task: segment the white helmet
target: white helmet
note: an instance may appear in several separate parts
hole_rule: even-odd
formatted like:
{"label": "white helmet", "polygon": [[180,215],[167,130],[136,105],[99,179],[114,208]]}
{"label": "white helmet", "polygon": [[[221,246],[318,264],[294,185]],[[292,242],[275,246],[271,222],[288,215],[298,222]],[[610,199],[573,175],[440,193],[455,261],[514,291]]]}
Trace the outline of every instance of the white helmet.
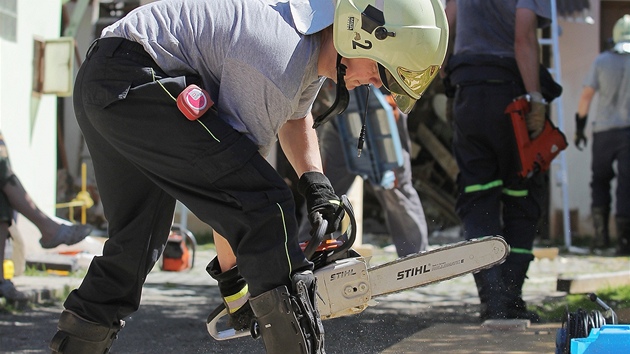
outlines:
{"label": "white helmet", "polygon": [[630,15],[627,14],[618,20],[613,28],[613,42],[615,43],[626,42],[630,42]]}
{"label": "white helmet", "polygon": [[368,58],[378,62],[383,85],[390,91],[400,109],[406,113],[410,111],[437,74],[444,60],[448,43],[448,24],[441,0],[338,0],[335,8],[333,30],[333,40],[336,49],[341,56],[348,58]]}

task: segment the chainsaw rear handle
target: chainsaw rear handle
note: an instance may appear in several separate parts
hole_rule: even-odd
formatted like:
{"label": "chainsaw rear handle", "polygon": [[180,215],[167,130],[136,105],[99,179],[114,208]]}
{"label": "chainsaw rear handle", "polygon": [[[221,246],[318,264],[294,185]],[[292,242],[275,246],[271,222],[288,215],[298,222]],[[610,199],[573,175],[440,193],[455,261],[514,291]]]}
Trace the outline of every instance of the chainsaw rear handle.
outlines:
{"label": "chainsaw rear handle", "polygon": [[306,258],[309,259],[313,256],[319,246],[324,240],[326,235],[325,233],[328,226],[328,221],[323,218],[321,213],[317,212],[314,215],[314,224],[317,226],[312,234],[311,238],[303,252]]}
{"label": "chainsaw rear handle", "polygon": [[247,330],[236,330],[233,328],[228,328],[224,330],[218,330],[217,325],[220,319],[228,315],[227,309],[223,303],[222,303],[211,312],[208,317],[206,322],[208,333],[216,340],[220,341],[249,336],[253,333]]}

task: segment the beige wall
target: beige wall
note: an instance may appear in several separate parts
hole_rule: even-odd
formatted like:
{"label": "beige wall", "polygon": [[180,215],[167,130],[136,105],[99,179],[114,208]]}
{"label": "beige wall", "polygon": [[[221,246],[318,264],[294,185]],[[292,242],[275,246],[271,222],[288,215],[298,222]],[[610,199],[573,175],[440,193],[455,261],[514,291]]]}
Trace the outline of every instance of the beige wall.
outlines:
{"label": "beige wall", "polygon": [[[49,215],[54,215],[55,211],[54,207],[56,199],[56,128],[57,104],[55,95],[42,95],[38,101],[32,94],[33,64],[33,44],[35,38],[52,39],[59,37],[61,10],[61,0],[17,0],[17,42],[0,39],[0,128],[8,145],[12,166],[22,183],[38,206]],[[38,241],[40,235],[38,231],[29,221],[22,217],[18,219],[18,226],[25,241],[27,252],[34,252],[40,249]]]}
{"label": "beige wall", "polygon": [[[600,33],[600,22],[601,2],[597,0],[591,0],[590,16],[594,19],[594,24],[563,20],[558,22],[561,27],[560,46],[560,52],[562,64],[563,103],[564,131],[570,144],[565,153],[567,164],[568,205],[577,217],[574,232],[583,235],[593,235],[593,230],[590,209],[591,198],[590,193],[592,131],[589,124],[586,130],[588,141],[588,147],[582,151],[577,150],[573,143],[575,128],[574,117],[582,87],[582,83],[592,63],[600,52],[600,38],[609,38],[612,33]],[[556,187],[553,193],[552,208],[558,211],[562,209],[562,199],[560,190]],[[598,98],[596,95],[591,105],[589,121],[593,121]],[[624,6],[617,3],[624,2],[630,4],[629,0],[615,0],[615,6]],[[613,201],[612,207],[614,212],[614,193],[612,193]],[[613,181],[612,188],[616,187],[617,182]],[[560,220],[552,220],[552,224],[562,221]],[[611,222],[611,228],[614,233],[614,223]],[[619,12],[618,17],[624,15]],[[555,177],[553,182],[559,181]],[[608,5],[613,2],[607,1]]]}
{"label": "beige wall", "polygon": [[[568,188],[568,208],[577,211],[578,219],[577,230],[571,231],[582,234],[588,234],[592,233],[590,218],[590,164],[591,156],[590,147],[581,151],[577,150],[572,142],[575,132],[575,114],[582,87],[582,83],[594,59],[599,53],[599,26],[597,21],[599,12],[599,8],[593,2],[592,17],[597,20],[595,24],[589,24],[582,22],[558,21],[562,31],[559,42],[561,59],[563,95],[562,95],[564,126],[564,131],[569,141],[569,146],[565,152],[567,164],[566,177]],[[558,209],[563,207],[560,193],[556,190],[552,203],[552,209]],[[591,133],[588,129],[589,142],[592,143]],[[559,180],[555,174],[553,182]]]}

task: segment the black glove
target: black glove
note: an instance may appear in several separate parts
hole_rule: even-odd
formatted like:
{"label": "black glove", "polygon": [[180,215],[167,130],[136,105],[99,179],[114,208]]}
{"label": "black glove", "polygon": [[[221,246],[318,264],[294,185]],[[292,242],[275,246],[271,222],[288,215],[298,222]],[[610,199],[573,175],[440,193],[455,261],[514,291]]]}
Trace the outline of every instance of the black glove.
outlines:
{"label": "black glove", "polygon": [[582,147],[580,145],[582,142],[584,148],[587,144],[587,139],[584,133],[584,132],[586,125],[588,116],[587,115],[582,118],[576,112],[575,116],[576,126],[576,130],[574,140],[574,142],[578,150],[582,151]]}
{"label": "black glove", "polygon": [[340,198],[336,195],[327,177],[319,172],[306,172],[300,178],[298,182],[298,192],[306,199],[308,218],[314,230],[318,227],[316,214],[319,213],[323,219],[327,221],[328,225],[326,231],[326,235],[339,229],[342,220],[345,214],[344,210],[341,204]]}

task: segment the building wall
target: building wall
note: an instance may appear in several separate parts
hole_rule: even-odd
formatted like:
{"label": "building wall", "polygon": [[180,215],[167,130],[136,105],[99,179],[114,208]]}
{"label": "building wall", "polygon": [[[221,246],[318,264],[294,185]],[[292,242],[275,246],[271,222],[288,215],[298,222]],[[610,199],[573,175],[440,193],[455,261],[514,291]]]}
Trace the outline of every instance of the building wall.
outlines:
{"label": "building wall", "polygon": [[[578,234],[592,234],[590,214],[590,171],[592,132],[588,128],[589,146],[583,151],[578,151],[572,143],[575,129],[574,117],[584,77],[594,59],[599,53],[600,39],[600,0],[590,0],[591,7],[588,13],[596,23],[591,24],[578,20],[560,19],[556,22],[560,32],[559,41],[561,65],[561,79],[563,88],[562,103],[562,118],[557,115],[557,101],[552,107],[554,121],[562,127],[570,146],[564,152],[566,171],[564,175],[558,158],[552,167],[550,213],[552,238],[563,238],[562,228],[564,221],[561,214],[566,205],[575,217],[571,232]],[[85,153],[82,148],[81,136],[68,103],[67,106],[65,135],[71,174],[79,176],[80,164]],[[86,18],[79,31],[81,38],[77,38],[80,53],[82,57],[92,39],[93,33],[94,10],[87,10]],[[562,178],[566,178],[567,194],[565,199],[562,193]],[[42,0],[32,1],[39,4]],[[200,226],[204,231],[207,226]],[[593,106],[598,102],[596,97]],[[143,0],[143,4],[151,0]]]}
{"label": "building wall", "polygon": [[[0,38],[0,128],[8,146],[13,169],[36,204],[48,215],[55,215],[57,162],[56,151],[57,98],[53,95],[42,95],[39,101],[32,93],[33,67],[33,44],[35,38],[50,39],[59,37],[61,10],[61,0],[17,0],[17,37],[15,42]],[[21,216],[18,220],[19,231],[26,240],[27,252],[35,251],[39,246],[39,231],[27,220]]]}
{"label": "building wall", "polygon": [[[594,59],[599,53],[599,1],[591,1],[591,15],[595,20],[595,24],[563,20],[558,21],[561,31],[559,43],[562,69],[561,76],[563,91],[562,98],[563,110],[564,132],[570,145],[564,152],[566,160],[566,182],[568,186],[568,208],[576,212],[572,232],[578,234],[592,234],[592,228],[590,218],[590,170],[592,133],[588,128],[589,146],[581,151],[576,148],[573,142],[575,131],[575,114],[582,88],[582,83]],[[559,171],[555,168],[555,172],[552,176],[552,183],[556,187],[552,196],[552,209],[557,211],[563,208],[563,198],[558,185],[560,181]],[[554,220],[559,223],[563,220]]]}

